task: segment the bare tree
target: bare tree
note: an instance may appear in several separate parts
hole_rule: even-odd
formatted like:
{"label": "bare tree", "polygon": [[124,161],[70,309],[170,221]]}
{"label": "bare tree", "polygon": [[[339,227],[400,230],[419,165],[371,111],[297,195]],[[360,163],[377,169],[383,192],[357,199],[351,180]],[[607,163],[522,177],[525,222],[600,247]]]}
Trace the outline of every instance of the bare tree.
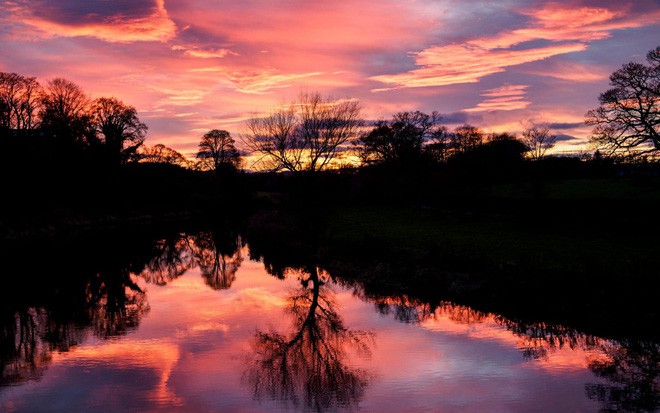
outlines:
{"label": "bare tree", "polygon": [[138,119],[136,108],[127,105],[115,98],[108,98],[102,97],[94,101],[92,109],[93,123],[97,135],[104,147],[109,160],[113,163],[122,163],[135,157],[137,150],[144,142],[148,127]]}
{"label": "bare tree", "polygon": [[262,155],[260,160],[267,169],[278,171],[285,170],[296,173],[301,172],[318,172],[327,167],[348,140],[356,135],[363,122],[360,118],[360,107],[355,100],[335,100],[323,97],[318,93],[301,93],[296,102],[264,116],[255,115],[248,120],[241,139],[249,150]]}
{"label": "bare tree", "polygon": [[38,112],[42,91],[40,85],[34,77],[27,77],[14,73],[10,73],[0,72],[0,128],[18,130],[31,130],[36,128],[38,123]]}
{"label": "bare tree", "polygon": [[632,62],[626,64],[610,76],[610,85],[613,87],[599,96],[600,107],[590,111],[586,114],[586,124],[594,126],[591,141],[608,155],[616,153],[623,153],[629,155],[638,155],[660,151],[660,46],[647,54],[648,65]]}
{"label": "bare tree", "polygon": [[550,149],[554,148],[557,138],[557,136],[551,133],[550,128],[546,126],[533,125],[525,128],[522,133],[521,141],[527,148],[528,155],[535,161],[541,159],[546,153]]}
{"label": "bare tree", "polygon": [[91,127],[90,100],[80,87],[71,81],[61,78],[56,78],[48,82],[42,101],[40,116],[42,129],[60,142],[69,143],[86,143]]}
{"label": "bare tree", "polygon": [[234,146],[235,141],[227,130],[223,130],[213,129],[205,134],[199,144],[199,150],[196,157],[204,161],[206,165],[207,169],[211,169],[217,172],[227,168],[235,170],[240,167],[241,161],[240,153]]}

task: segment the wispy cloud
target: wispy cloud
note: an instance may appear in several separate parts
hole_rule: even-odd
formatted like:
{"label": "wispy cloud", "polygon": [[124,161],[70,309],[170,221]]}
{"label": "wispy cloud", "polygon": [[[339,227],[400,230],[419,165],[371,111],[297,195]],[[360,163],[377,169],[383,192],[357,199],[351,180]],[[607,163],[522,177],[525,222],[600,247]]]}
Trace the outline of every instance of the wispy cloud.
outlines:
{"label": "wispy cloud", "polygon": [[597,82],[608,78],[610,73],[608,69],[598,65],[579,63],[568,61],[561,61],[548,65],[548,64],[541,66],[524,69],[524,73],[540,76],[547,77],[573,82]]}
{"label": "wispy cloud", "polygon": [[277,88],[283,88],[291,86],[293,81],[311,77],[324,75],[324,72],[318,72],[291,74],[278,73],[273,69],[268,70],[235,72],[228,75],[229,79],[236,87],[237,91],[248,94],[261,94],[266,93],[272,89]]}
{"label": "wispy cloud", "polygon": [[[591,41],[608,38],[614,30],[640,27],[657,23],[660,19],[660,10],[628,17],[625,10],[612,10],[600,7],[571,7],[556,3],[548,3],[543,8],[522,12],[532,20],[526,28],[504,31],[494,36],[480,37],[462,43],[443,46],[434,46],[412,54],[418,68],[404,73],[374,76],[370,79],[390,85],[390,87],[374,89],[380,91],[403,88],[425,87],[477,82],[483,77],[505,71],[509,67],[537,61],[563,54],[585,51]],[[533,41],[549,41],[561,44],[545,46],[528,45]]]}
{"label": "wispy cloud", "polygon": [[222,48],[212,49],[214,48],[203,48],[195,46],[189,46],[175,45],[170,48],[175,51],[180,51],[186,55],[193,57],[200,58],[208,59],[215,58],[223,58],[229,55],[238,56],[238,53],[232,51],[228,49]]}
{"label": "wispy cloud", "polygon": [[526,90],[529,85],[506,85],[501,87],[486,90],[486,91],[480,95],[488,98],[476,105],[476,107],[464,110],[468,112],[501,111],[507,111],[523,109],[527,108],[532,103],[525,99]]}
{"label": "wispy cloud", "polygon": [[507,67],[513,66],[545,59],[556,55],[587,50],[587,45],[580,43],[550,46],[524,50],[492,50],[468,44],[432,47],[415,54],[417,65],[422,67],[400,74],[375,76],[370,79],[393,85],[388,88],[373,89],[375,92],[407,87],[441,86],[465,83],[475,83],[485,76],[505,71]]}

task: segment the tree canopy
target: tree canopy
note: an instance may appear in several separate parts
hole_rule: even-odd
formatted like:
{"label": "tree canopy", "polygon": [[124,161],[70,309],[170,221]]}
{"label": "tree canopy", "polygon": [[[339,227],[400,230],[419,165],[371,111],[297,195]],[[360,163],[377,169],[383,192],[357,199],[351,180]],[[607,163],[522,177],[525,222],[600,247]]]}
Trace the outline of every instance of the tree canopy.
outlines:
{"label": "tree canopy", "polygon": [[138,148],[143,144],[148,127],[138,119],[136,108],[127,105],[115,98],[108,98],[102,97],[93,102],[91,113],[92,123],[97,141],[102,144],[104,153],[108,160],[116,164],[123,162],[135,156]]}
{"label": "tree canopy", "polygon": [[39,100],[42,94],[42,90],[41,86],[34,77],[27,77],[14,73],[10,73],[0,72],[0,129],[27,130],[35,129],[38,125],[38,118]]}
{"label": "tree canopy", "polygon": [[586,116],[586,123],[594,126],[592,140],[595,145],[606,154],[623,153],[629,155],[638,155],[648,153],[660,152],[660,46],[646,54],[648,64],[629,62],[610,76],[610,84],[611,88],[599,96],[600,107],[588,112]]}
{"label": "tree canopy", "polygon": [[400,112],[394,115],[391,121],[377,121],[371,131],[362,134],[356,142],[361,160],[367,164],[383,163],[388,164],[394,164],[409,163],[417,161],[422,157],[426,143],[433,144],[446,134],[446,128],[440,125],[441,118],[437,111],[427,115],[419,111],[413,112]]}
{"label": "tree canopy", "polygon": [[224,169],[229,169],[234,170],[241,166],[241,157],[239,152],[234,145],[235,141],[227,130],[222,130],[214,129],[203,135],[198,147],[199,149],[196,157],[204,162],[207,169],[211,169],[219,172]]}
{"label": "tree canopy", "polygon": [[69,144],[74,143],[81,144],[85,143],[91,129],[90,99],[78,85],[68,80],[61,78],[56,78],[48,82],[41,104],[40,116],[41,120],[41,127],[46,133],[60,142]]}

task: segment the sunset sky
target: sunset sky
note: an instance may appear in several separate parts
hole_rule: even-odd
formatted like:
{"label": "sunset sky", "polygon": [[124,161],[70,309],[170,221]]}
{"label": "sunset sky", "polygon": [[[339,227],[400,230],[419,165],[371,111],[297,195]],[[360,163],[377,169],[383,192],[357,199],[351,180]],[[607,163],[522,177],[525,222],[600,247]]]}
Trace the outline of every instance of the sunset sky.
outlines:
{"label": "sunset sky", "polygon": [[42,84],[55,77],[64,77],[82,86],[93,98],[112,95],[137,108],[141,119],[149,126],[147,144],[163,143],[189,156],[194,153],[201,136],[210,129],[225,129],[238,136],[245,118],[252,113],[266,111],[291,100],[303,90],[316,91],[339,98],[359,98],[366,120],[387,118],[401,110],[439,111],[450,128],[466,122],[491,131],[520,131],[522,121],[547,122],[561,138],[560,150],[583,149],[590,129],[583,125],[585,111],[597,106],[597,95],[607,88],[609,74],[630,60],[643,61],[646,53],[660,44],[660,0],[547,2],[531,0],[476,1],[440,0],[353,0],[331,1],[273,0],[213,1],[191,0],[0,0],[0,71],[36,76]]}

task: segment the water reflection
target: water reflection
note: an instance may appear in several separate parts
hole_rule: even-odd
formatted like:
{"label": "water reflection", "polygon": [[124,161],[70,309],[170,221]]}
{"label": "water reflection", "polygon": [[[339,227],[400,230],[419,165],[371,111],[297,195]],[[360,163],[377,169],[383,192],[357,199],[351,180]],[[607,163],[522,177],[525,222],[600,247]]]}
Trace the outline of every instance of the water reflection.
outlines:
{"label": "water reflection", "polygon": [[287,334],[260,331],[256,333],[250,357],[250,365],[245,375],[255,397],[260,400],[265,398],[279,400],[296,408],[319,412],[357,406],[362,399],[369,380],[369,372],[347,365],[346,354],[349,348],[367,356],[374,336],[367,332],[348,329],[335,308],[334,293],[328,283],[329,277],[316,267],[308,267],[304,269],[287,269],[286,276],[297,275],[301,287],[287,298],[288,311],[292,318],[293,330]]}
{"label": "water reflection", "polygon": [[615,343],[611,342],[604,342],[600,345],[605,356],[591,362],[589,367],[597,376],[607,381],[603,383],[591,383],[586,386],[587,397],[600,401],[603,405],[603,412],[652,412],[660,409],[660,345],[647,341],[634,341],[626,340]]}
{"label": "water reflection", "polygon": [[[290,319],[286,327],[267,330],[262,326],[249,331],[249,355],[241,373],[242,386],[249,389],[251,397],[267,405],[272,401],[294,410],[323,411],[359,408],[373,388],[377,369],[356,367],[355,359],[366,358],[374,350],[376,338],[387,342],[385,335],[370,333],[378,328],[352,329],[345,320],[351,317],[340,310],[338,292],[349,290],[362,301],[371,303],[377,312],[387,318],[435,331],[472,325],[482,335],[481,325],[494,325],[497,338],[515,347],[529,365],[541,365],[552,374],[564,374],[554,361],[568,350],[577,361],[572,365],[594,373],[584,383],[584,396],[599,403],[603,411],[655,411],[660,409],[660,348],[657,342],[631,339],[607,340],[566,326],[509,317],[445,301],[441,293],[429,288],[422,297],[395,288],[381,289],[378,282],[367,283],[342,277],[340,270],[330,274],[324,270],[313,242],[299,237],[293,246],[278,236],[267,238],[250,238],[250,259],[261,261],[272,277],[295,281],[295,288],[284,297],[284,306]],[[240,269],[247,257],[244,238],[233,227],[214,231],[178,232],[152,238],[130,236],[91,243],[87,246],[49,251],[32,251],[11,261],[7,273],[16,275],[0,290],[0,386],[17,385],[41,378],[57,354],[79,347],[68,359],[95,359],[100,354],[117,365],[144,365],[139,353],[145,349],[160,356],[152,364],[162,366],[155,399],[176,400],[177,406],[186,404],[186,398],[172,390],[169,380],[178,373],[178,360],[184,353],[176,342],[139,341],[141,350],[130,351],[131,344],[116,339],[137,330],[151,309],[147,299],[150,286],[164,286],[196,267],[208,293],[231,296],[240,286]],[[196,348],[213,348],[218,342],[195,343]],[[101,340],[92,348],[80,345],[86,341]],[[224,324],[224,320],[202,320],[208,325]],[[380,263],[367,263],[376,273]],[[116,354],[134,355],[117,361]],[[222,332],[215,337],[228,340]],[[403,352],[388,357],[405,357]],[[442,322],[442,329],[433,329]]]}
{"label": "water reflection", "polygon": [[195,252],[195,257],[207,285],[215,290],[220,290],[229,289],[235,280],[237,271],[243,262],[242,249],[245,245],[238,233],[234,231],[228,230],[226,231],[212,231],[202,232],[194,236]]}
{"label": "water reflection", "polygon": [[379,313],[389,315],[402,322],[409,323],[422,323],[444,317],[456,323],[470,325],[490,322],[501,326],[518,338],[517,346],[525,358],[532,360],[548,359],[556,352],[565,348],[589,352],[599,356],[592,356],[588,363],[588,367],[597,377],[605,381],[585,384],[585,392],[588,398],[599,401],[602,405],[601,412],[654,412],[660,409],[660,344],[647,340],[607,340],[563,326],[539,322],[532,323],[521,320],[514,320],[498,315],[479,311],[469,307],[446,302],[434,304],[425,303],[402,294],[395,296],[380,296],[374,292],[366,293],[361,286],[350,283],[355,288],[356,294],[372,301]]}
{"label": "water reflection", "polygon": [[[242,261],[240,249],[244,245],[236,231],[227,230],[218,232],[209,231],[196,234],[174,233],[162,238],[127,237],[119,239],[103,239],[69,250],[65,248],[46,251],[37,261],[31,262],[33,251],[27,251],[21,259],[9,261],[16,267],[8,266],[8,273],[21,274],[8,282],[14,288],[3,288],[0,298],[4,304],[0,309],[0,386],[20,383],[39,378],[51,361],[53,351],[66,352],[82,343],[90,333],[101,340],[124,335],[138,327],[142,318],[150,310],[145,289],[139,285],[146,282],[161,287],[198,265],[207,285],[215,289],[229,288]],[[76,251],[76,260],[66,259],[72,251]]]}

